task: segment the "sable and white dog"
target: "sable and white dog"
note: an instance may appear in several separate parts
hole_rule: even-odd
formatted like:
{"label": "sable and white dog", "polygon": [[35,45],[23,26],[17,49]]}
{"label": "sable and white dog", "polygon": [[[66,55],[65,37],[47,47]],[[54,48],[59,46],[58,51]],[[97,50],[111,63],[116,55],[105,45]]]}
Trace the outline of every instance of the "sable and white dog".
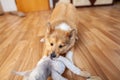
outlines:
{"label": "sable and white dog", "polygon": [[[65,0],[58,0],[60,1],[56,4],[55,8],[52,13],[50,17],[49,21],[47,25],[47,31],[44,38],[40,41],[44,41],[45,42],[44,47],[44,56],[51,56],[51,59],[54,58],[61,56],[65,56],[66,55],[68,59],[72,62],[73,62],[72,60],[73,54],[72,52],[68,54],[66,54],[67,52],[71,50],[75,43],[78,38],[77,37],[77,29],[79,21],[78,20],[78,16],[76,8],[70,3]],[[88,73],[84,73],[82,74],[80,75],[84,77],[88,76]]]}
{"label": "sable and white dog", "polygon": [[[24,75],[22,76],[27,76],[25,80],[46,80],[49,74],[49,68],[52,66],[49,66],[50,63],[53,62],[53,59],[59,59],[63,62],[61,63],[59,60],[60,65],[56,65],[60,68],[56,68],[56,71],[62,70],[61,71],[60,75],[61,74],[64,72],[65,67],[60,67],[63,65],[68,65],[68,68],[74,73],[80,76],[87,77],[87,78],[90,77],[89,79],[87,80],[93,80],[91,79],[92,78],[88,72],[84,71],[82,71],[74,65],[72,60],[73,54],[73,52],[71,50],[75,43],[77,38],[77,28],[78,24],[77,13],[76,8],[71,4],[67,2],[63,2],[66,0],[60,0],[57,4],[51,15],[50,19],[48,23],[47,32],[45,35],[45,37],[40,41],[44,41],[45,45],[44,46],[44,52],[43,57],[38,63],[38,64],[35,69],[30,72],[19,73],[19,72],[15,74]],[[50,56],[49,60],[48,58],[47,65],[45,64],[46,62],[44,59],[46,57]],[[65,80],[63,79],[58,79],[57,78],[53,80]],[[57,64],[56,63],[55,61],[53,65]],[[53,78],[58,74],[56,73]],[[61,56],[63,57],[61,59],[59,57]],[[41,75],[45,75],[41,77]],[[65,57],[64,58],[63,56],[67,56]],[[95,80],[97,80],[96,78]]]}
{"label": "sable and white dog", "polygon": [[[46,56],[50,55],[55,57],[59,57],[59,55],[63,55],[67,53],[67,52],[71,50],[71,49],[74,45],[76,40],[77,40],[77,33],[78,21],[79,23],[77,16],[78,18],[76,8],[71,4],[67,2],[63,2],[67,0],[61,0],[56,4],[55,8],[52,13],[48,22],[47,27],[47,31],[44,38],[45,43],[44,50],[44,55]],[[44,39],[40,40],[43,41],[43,40]]]}

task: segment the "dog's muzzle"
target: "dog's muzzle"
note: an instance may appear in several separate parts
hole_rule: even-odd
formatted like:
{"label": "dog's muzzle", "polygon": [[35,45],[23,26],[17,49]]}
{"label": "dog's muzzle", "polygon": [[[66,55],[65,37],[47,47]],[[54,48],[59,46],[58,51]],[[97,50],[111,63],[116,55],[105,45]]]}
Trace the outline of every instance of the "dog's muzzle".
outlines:
{"label": "dog's muzzle", "polygon": [[51,60],[52,59],[56,57],[55,51],[54,53],[53,51],[50,55]]}

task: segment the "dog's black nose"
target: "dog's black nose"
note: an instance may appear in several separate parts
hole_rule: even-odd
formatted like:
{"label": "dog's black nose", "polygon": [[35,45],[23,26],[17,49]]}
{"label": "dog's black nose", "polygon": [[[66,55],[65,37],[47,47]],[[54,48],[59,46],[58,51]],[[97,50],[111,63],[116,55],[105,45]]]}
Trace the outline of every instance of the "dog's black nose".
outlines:
{"label": "dog's black nose", "polygon": [[50,55],[51,59],[55,58],[56,56],[55,52],[52,52]]}

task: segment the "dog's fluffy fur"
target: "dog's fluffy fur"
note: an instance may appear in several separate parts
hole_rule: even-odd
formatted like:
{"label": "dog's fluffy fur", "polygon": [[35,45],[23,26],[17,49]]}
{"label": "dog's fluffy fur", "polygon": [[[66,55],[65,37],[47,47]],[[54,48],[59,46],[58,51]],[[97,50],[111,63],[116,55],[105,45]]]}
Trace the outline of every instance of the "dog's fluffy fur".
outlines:
{"label": "dog's fluffy fur", "polygon": [[[71,50],[75,43],[77,39],[77,29],[79,21],[78,20],[77,11],[75,7],[70,3],[66,2],[63,1],[65,0],[60,0],[56,5],[56,6],[51,15],[47,25],[47,31],[45,35],[44,39],[41,39],[42,42],[45,42],[44,51],[44,56],[48,56],[52,54],[53,53],[55,53],[56,57],[63,56],[65,56],[67,52]],[[73,54],[72,52],[71,55],[68,55],[71,62],[73,62],[72,60]],[[87,73],[83,73],[85,77],[85,74],[87,77]]]}
{"label": "dog's fluffy fur", "polygon": [[55,53],[57,57],[60,55],[62,55],[69,51],[74,45],[77,38],[77,31],[78,21],[76,8],[71,4],[69,2],[65,2],[62,0],[60,0],[56,5],[56,6],[52,13],[48,22],[47,31],[45,35],[45,42],[44,55],[49,55],[53,52]]}

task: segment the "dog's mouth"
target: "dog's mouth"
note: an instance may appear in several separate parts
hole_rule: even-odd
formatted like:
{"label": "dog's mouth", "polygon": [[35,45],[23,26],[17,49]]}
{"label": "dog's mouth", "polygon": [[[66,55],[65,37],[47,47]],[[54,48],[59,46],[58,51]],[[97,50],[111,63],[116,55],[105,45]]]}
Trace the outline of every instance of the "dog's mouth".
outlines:
{"label": "dog's mouth", "polygon": [[52,59],[57,57],[56,56],[55,52],[52,52],[50,55],[51,60]]}
{"label": "dog's mouth", "polygon": [[51,59],[57,58],[57,57],[61,56],[65,56],[65,54],[57,54],[54,52],[53,52],[49,55]]}

